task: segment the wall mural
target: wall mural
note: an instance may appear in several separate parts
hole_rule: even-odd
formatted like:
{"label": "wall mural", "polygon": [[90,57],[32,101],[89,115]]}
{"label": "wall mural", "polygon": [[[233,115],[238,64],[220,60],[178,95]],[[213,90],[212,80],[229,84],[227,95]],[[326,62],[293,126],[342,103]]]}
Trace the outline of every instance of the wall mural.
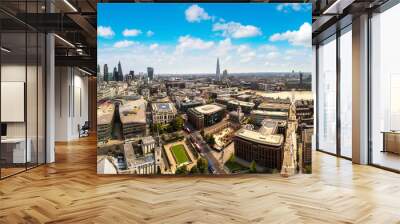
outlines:
{"label": "wall mural", "polygon": [[192,3],[167,4],[155,3],[140,4],[134,3],[98,3],[98,38],[97,133],[98,137],[97,156],[97,174],[178,175],[264,173],[288,176],[300,173],[311,173],[311,145],[313,133],[313,119],[314,107],[311,86],[312,53],[311,44],[311,4],[295,4],[245,3],[241,4],[223,3],[214,4]]}

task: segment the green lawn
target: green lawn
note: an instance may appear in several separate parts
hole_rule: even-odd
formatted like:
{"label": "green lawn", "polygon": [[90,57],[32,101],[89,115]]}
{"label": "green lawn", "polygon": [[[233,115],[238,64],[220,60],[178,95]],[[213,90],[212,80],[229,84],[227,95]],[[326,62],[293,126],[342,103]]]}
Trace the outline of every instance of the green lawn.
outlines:
{"label": "green lawn", "polygon": [[177,145],[175,145],[171,147],[171,150],[176,160],[178,165],[183,164],[181,163],[189,162],[189,159],[187,155],[186,156],[185,147],[181,144]]}

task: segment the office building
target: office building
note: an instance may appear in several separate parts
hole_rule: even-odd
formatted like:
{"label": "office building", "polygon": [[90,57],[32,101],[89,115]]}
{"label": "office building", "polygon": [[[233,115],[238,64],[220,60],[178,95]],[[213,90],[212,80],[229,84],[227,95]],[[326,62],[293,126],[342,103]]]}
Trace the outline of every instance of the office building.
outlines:
{"label": "office building", "polygon": [[103,142],[107,141],[112,138],[112,133],[115,107],[113,103],[109,102],[105,102],[98,107],[97,112],[97,119],[98,117],[97,124],[97,133],[98,141]]}
{"label": "office building", "polygon": [[283,121],[287,121],[288,117],[288,112],[274,111],[268,111],[256,110],[252,110],[250,116],[253,123],[257,125],[261,125],[262,121],[266,119],[270,119]]}
{"label": "office building", "polygon": [[154,78],[154,68],[150,67],[147,67],[147,75],[149,80],[153,80]]}
{"label": "office building", "polygon": [[106,64],[104,64],[104,68],[102,69],[104,69],[103,73],[104,81],[110,81],[109,73],[108,69],[108,65]]}
{"label": "office building", "polygon": [[223,71],[222,79],[225,80],[228,78],[228,72],[225,68]]}
{"label": "office building", "polygon": [[118,69],[117,73],[118,71],[117,80],[115,81],[124,81],[124,76],[122,71],[122,67],[120,62],[118,62]]}
{"label": "office building", "polygon": [[216,79],[217,81],[221,81],[220,66],[219,62],[219,58],[217,58],[216,73]]}
{"label": "office building", "polygon": [[173,103],[152,103],[152,114],[153,124],[167,124],[171,122],[175,117],[177,115],[177,111]]}
{"label": "office building", "polygon": [[188,109],[191,108],[203,105],[204,104],[204,100],[201,98],[187,99],[189,98],[183,97],[177,97],[176,100],[176,104],[179,110],[183,112],[187,112]]}
{"label": "office building", "polygon": [[267,168],[280,170],[282,166],[283,156],[283,147],[284,139],[283,135],[277,134],[263,133],[262,131],[258,131],[250,130],[244,128],[235,133],[234,139],[234,155],[239,158],[244,160],[249,163],[255,161],[257,165]]}
{"label": "office building", "polygon": [[178,80],[169,80],[165,82],[165,85],[167,89],[173,88],[177,88],[184,89],[186,87],[186,83],[184,81]]}
{"label": "office building", "polygon": [[288,112],[290,104],[288,103],[269,102],[268,102],[264,102],[260,104],[257,109],[259,110],[268,111],[273,111]]}
{"label": "office building", "polygon": [[119,105],[119,114],[122,127],[122,132],[124,140],[131,138],[145,135],[146,129],[146,112],[147,102],[143,99],[136,100],[132,100],[126,101]]}
{"label": "office building", "polygon": [[188,109],[187,113],[188,119],[188,120],[196,129],[200,130],[206,127],[210,126],[219,122],[225,117],[226,109],[226,107],[222,105],[218,104],[208,104],[204,105]]}
{"label": "office building", "polygon": [[229,111],[233,111],[237,110],[238,107],[241,107],[241,109],[245,114],[249,114],[254,107],[256,105],[252,102],[250,102],[235,100],[231,100],[227,102],[227,107]]}
{"label": "office building", "polygon": [[114,67],[112,75],[113,77],[112,81],[118,81],[119,78],[118,75],[117,67]]}

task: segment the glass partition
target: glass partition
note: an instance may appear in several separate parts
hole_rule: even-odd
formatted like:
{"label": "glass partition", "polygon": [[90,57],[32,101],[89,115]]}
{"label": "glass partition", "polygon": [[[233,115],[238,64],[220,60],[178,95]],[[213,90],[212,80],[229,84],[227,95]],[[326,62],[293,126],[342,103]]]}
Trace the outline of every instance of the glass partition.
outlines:
{"label": "glass partition", "polygon": [[1,112],[1,123],[2,129],[1,144],[2,178],[26,170],[26,162],[31,162],[31,151],[27,151],[26,136],[27,131],[25,110],[26,106],[26,81],[27,69],[26,62],[27,58],[26,37],[26,32],[2,32],[1,37],[2,54],[1,61],[1,104],[0,108]]}
{"label": "glass partition", "polygon": [[317,96],[318,104],[318,134],[317,132],[318,140],[318,150],[336,154],[336,83],[336,36],[333,36],[325,42],[319,45],[318,50],[318,92]]}
{"label": "glass partition", "polygon": [[[0,45],[1,49],[0,66],[0,88],[1,92],[0,103],[1,136],[0,153],[0,178],[4,178],[36,166],[45,163],[45,71],[44,67],[45,63],[45,35],[27,24],[13,17],[13,15],[0,12]],[[1,1],[0,6],[9,10],[13,10],[23,16],[25,12],[32,13],[39,13],[43,11],[43,1],[25,2],[27,1]]]}

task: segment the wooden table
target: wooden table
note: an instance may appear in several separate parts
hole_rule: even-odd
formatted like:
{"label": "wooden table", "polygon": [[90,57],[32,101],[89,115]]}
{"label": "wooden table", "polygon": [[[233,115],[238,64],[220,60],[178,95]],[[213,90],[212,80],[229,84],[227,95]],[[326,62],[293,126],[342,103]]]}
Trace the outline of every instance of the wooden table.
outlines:
{"label": "wooden table", "polygon": [[398,154],[400,154],[400,131],[385,131],[387,132],[382,132],[383,134],[383,152],[390,152]]}

